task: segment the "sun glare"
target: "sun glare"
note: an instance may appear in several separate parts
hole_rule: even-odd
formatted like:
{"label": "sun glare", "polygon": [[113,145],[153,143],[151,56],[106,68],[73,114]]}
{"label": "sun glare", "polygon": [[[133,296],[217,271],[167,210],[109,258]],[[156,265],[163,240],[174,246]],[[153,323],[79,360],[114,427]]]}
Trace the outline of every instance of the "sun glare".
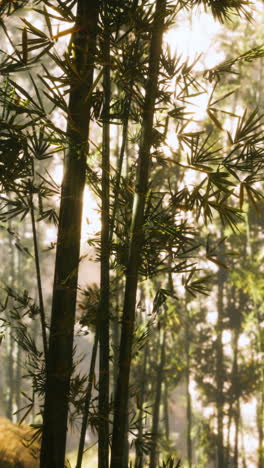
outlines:
{"label": "sun glare", "polygon": [[82,228],[82,232],[81,237],[84,242],[88,238],[93,236],[100,231],[101,227],[100,212],[97,202],[94,196],[87,186],[86,186],[84,191],[83,208]]}
{"label": "sun glare", "polygon": [[[172,52],[182,56],[182,60],[188,59],[192,62],[199,54],[203,54],[202,59],[195,66],[195,70],[198,72],[205,67],[210,68],[223,59],[223,53],[218,50],[213,40],[216,34],[220,32],[222,26],[218,23],[214,21],[210,15],[196,9],[191,18],[187,20],[183,18],[179,20],[177,25],[167,31],[164,38],[164,42],[169,46]],[[83,207],[82,232],[82,243],[90,237],[100,231],[100,214],[96,200],[91,191],[86,186],[84,194]],[[202,120],[205,116],[208,103],[208,92],[195,97],[190,105],[194,120]],[[177,151],[179,144],[175,131],[168,131],[167,143],[171,151]],[[55,165],[52,171],[52,176],[57,184],[61,184],[63,173],[63,167],[59,160]],[[197,174],[189,169],[186,173],[183,183],[185,185],[191,185],[196,182]],[[197,124],[193,122],[192,127],[188,126],[188,131],[195,131],[197,128]],[[64,116],[58,115],[55,120],[62,124],[64,120]],[[61,27],[57,23],[56,28]],[[49,238],[53,237],[50,232]],[[37,25],[41,30],[41,25]],[[171,154],[165,154],[169,157]]]}
{"label": "sun glare", "polygon": [[212,325],[216,325],[217,321],[217,312],[215,311],[209,311],[207,314],[207,322]]}
{"label": "sun glare", "polygon": [[165,43],[167,43],[173,53],[181,56],[183,60],[189,59],[191,62],[200,54],[202,54],[202,60],[197,62],[195,66],[195,71],[202,71],[204,67],[209,68],[214,67],[219,62],[224,59],[224,52],[219,50],[218,49],[214,40],[216,34],[221,32],[222,26],[208,14],[197,9],[192,14],[191,19],[187,20],[183,17],[179,19],[177,25],[166,32],[165,37]]}
{"label": "sun glare", "polygon": [[[100,214],[96,200],[90,189],[86,186],[84,191],[83,202],[83,214],[82,218],[81,239],[83,243],[90,237],[94,236],[98,232],[99,232],[101,227]],[[61,162],[57,162],[54,166],[51,172],[51,175],[55,182],[59,185],[61,184],[63,175],[63,166]],[[50,237],[52,237],[50,233]]]}

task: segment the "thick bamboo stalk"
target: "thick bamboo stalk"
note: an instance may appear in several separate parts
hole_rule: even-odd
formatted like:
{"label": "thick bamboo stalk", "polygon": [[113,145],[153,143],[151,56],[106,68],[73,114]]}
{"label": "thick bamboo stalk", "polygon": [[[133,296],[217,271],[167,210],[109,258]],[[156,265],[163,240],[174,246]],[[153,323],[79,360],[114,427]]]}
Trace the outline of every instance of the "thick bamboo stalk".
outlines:
{"label": "thick bamboo stalk", "polygon": [[144,236],[143,232],[145,200],[148,188],[150,157],[150,152],[152,141],[153,124],[156,98],[158,87],[159,66],[166,5],[166,0],[156,0],[155,15],[150,49],[148,78],[147,82],[142,123],[142,135],[138,159],[138,170],[133,209],[128,264],[126,274],[126,282],[121,335],[119,366],[119,372],[115,398],[111,464],[111,468],[125,468],[124,464],[127,414],[128,410],[129,386],[129,379],[135,318],[135,310],[137,286],[142,247]]}
{"label": "thick bamboo stalk", "polygon": [[110,32],[109,21],[110,21],[107,4],[104,9],[103,18],[104,29],[103,34],[102,49],[104,65],[103,82],[104,96],[103,119],[103,137],[102,160],[102,176],[101,231],[101,237],[100,302],[99,319],[98,326],[100,356],[99,363],[99,417],[98,440],[98,468],[108,468],[109,464],[109,293],[110,271],[109,258],[110,254],[109,235],[110,226],[109,223],[109,206],[110,202],[109,198],[110,182],[110,126],[109,122],[110,114],[111,87],[110,66]]}
{"label": "thick bamboo stalk", "polygon": [[75,318],[78,267],[79,263],[83,191],[85,184],[85,177],[88,131],[90,119],[90,105],[88,97],[93,83],[94,58],[96,51],[96,40],[99,3],[95,0],[78,0],[77,4],[76,25],[76,30],[73,34],[72,41],[73,61],[78,74],[71,86],[69,98],[67,134],[68,138],[68,148],[65,156],[60,209],[54,283],[48,358],[46,390],[43,420],[43,431],[40,462],[40,468],[64,468],[67,426],[68,403],[72,365],[73,334]]}

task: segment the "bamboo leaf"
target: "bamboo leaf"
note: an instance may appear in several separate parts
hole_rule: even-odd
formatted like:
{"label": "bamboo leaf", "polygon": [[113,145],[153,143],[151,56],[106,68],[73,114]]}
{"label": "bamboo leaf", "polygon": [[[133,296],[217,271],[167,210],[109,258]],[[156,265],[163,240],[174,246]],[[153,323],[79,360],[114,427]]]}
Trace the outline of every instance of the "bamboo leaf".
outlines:
{"label": "bamboo leaf", "polygon": [[28,28],[30,32],[38,36],[39,37],[43,38],[47,40],[49,40],[48,36],[42,31],[35,27],[32,23],[28,22],[25,18],[21,18],[21,20],[25,23]]}
{"label": "bamboo leaf", "polygon": [[45,17],[46,22],[51,39],[53,35],[51,22],[50,19],[50,15],[49,15],[45,5],[44,5],[43,9],[43,13]]}
{"label": "bamboo leaf", "polygon": [[11,79],[9,79],[9,81],[14,87],[16,89],[30,102],[35,106],[38,107],[34,100],[33,99],[27,91],[23,88],[16,82]]}
{"label": "bamboo leaf", "polygon": [[229,268],[226,264],[215,257],[211,257],[207,256],[207,259],[218,266],[219,266],[227,270],[229,270]]}
{"label": "bamboo leaf", "polygon": [[85,102],[88,102],[92,95],[93,91],[96,87],[103,75],[103,70],[104,72],[103,68],[98,74],[98,75],[95,80],[86,97],[85,98]]}
{"label": "bamboo leaf", "polygon": [[55,35],[54,34],[51,38],[52,40],[60,38],[70,34],[72,34],[81,30],[81,28],[76,26],[69,28],[65,30],[61,31]]}
{"label": "bamboo leaf", "polygon": [[28,28],[24,27],[22,33],[22,46],[23,60],[26,65],[28,61],[28,42],[27,29]]}
{"label": "bamboo leaf", "polygon": [[259,214],[259,209],[257,204],[254,198],[251,188],[246,184],[245,183],[245,187],[247,192],[248,197],[254,208],[257,213]]}
{"label": "bamboo leaf", "polygon": [[211,109],[207,109],[207,111],[208,115],[215,124],[218,129],[222,131],[223,131],[223,129],[222,125],[218,119],[217,118],[213,111],[215,110]]}
{"label": "bamboo leaf", "polygon": [[[219,98],[212,103],[211,102],[210,107],[213,106],[218,103],[222,101],[233,94],[235,94],[233,93],[237,90],[235,89],[227,93],[223,96]],[[235,114],[230,114],[233,115]]]}

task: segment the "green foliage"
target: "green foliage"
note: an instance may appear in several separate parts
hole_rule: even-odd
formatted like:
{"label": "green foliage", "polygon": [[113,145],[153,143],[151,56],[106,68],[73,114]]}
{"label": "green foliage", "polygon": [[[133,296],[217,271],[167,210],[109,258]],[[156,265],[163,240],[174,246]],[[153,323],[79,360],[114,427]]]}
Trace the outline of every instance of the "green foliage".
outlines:
{"label": "green foliage", "polygon": [[98,317],[99,310],[100,294],[100,290],[96,284],[92,284],[94,285],[89,286],[84,290],[82,291],[83,299],[80,303],[79,307],[82,311],[82,315],[79,321],[82,327],[88,327],[91,331],[95,331],[96,325],[96,321]]}
{"label": "green foliage", "polygon": [[180,460],[176,461],[173,457],[169,457],[167,460],[163,461],[161,465],[160,466],[159,464],[160,468],[180,468],[181,464],[181,462]]}
{"label": "green foliage", "polygon": [[[163,371],[165,384],[170,389],[182,380],[188,366],[181,350],[185,347],[184,329],[188,322],[186,304],[191,307],[192,330],[190,334],[190,364],[201,393],[210,405],[216,401],[216,387],[214,383],[217,350],[214,327],[206,324],[206,310],[197,303],[210,294],[214,278],[206,262],[231,270],[225,295],[231,296],[233,286],[236,291],[224,314],[223,329],[241,332],[260,323],[263,313],[263,285],[260,254],[241,265],[239,259],[221,258],[222,236],[209,236],[211,225],[220,219],[230,234],[229,240],[236,243],[248,204],[257,211],[262,202],[263,162],[263,118],[257,107],[244,110],[240,116],[230,110],[230,103],[237,91],[237,86],[226,86],[245,65],[263,57],[263,45],[258,45],[223,61],[215,67],[198,74],[196,68],[199,57],[191,61],[171,52],[170,47],[164,47],[160,60],[160,73],[150,151],[151,167],[148,187],[136,187],[137,160],[136,155],[142,139],[142,121],[148,72],[149,50],[154,18],[153,4],[147,1],[108,2],[110,35],[112,92],[109,115],[104,114],[103,74],[105,65],[102,54],[104,1],[100,3],[101,15],[98,27],[95,79],[84,98],[91,106],[90,112],[92,120],[86,171],[86,179],[100,205],[102,199],[100,158],[102,150],[100,131],[104,122],[109,122],[119,135],[117,143],[112,140],[111,145],[114,155],[110,172],[111,276],[112,315],[117,312],[112,324],[119,331],[120,319],[118,315],[123,299],[123,280],[128,265],[131,221],[135,194],[138,189],[147,191],[143,228],[143,242],[139,268],[141,294],[143,281],[152,281],[152,308],[149,318],[145,309],[138,307],[133,352],[134,369],[142,369],[144,348],[149,347],[145,376],[148,383],[148,401],[140,402],[130,419],[132,435],[139,451],[146,455],[150,453],[153,436],[146,426],[141,437],[137,437],[140,419],[150,414],[150,403],[154,398],[154,386],[158,365],[160,328],[167,332],[166,361]],[[88,78],[76,68],[71,36],[75,31],[74,26],[76,1],[34,2],[5,0],[0,3],[0,26],[9,48],[0,51],[1,88],[0,93],[0,218],[3,222],[28,219],[32,204],[39,221],[57,224],[58,216],[52,199],[60,194],[60,189],[47,170],[53,159],[73,146],[77,158],[84,149],[70,139],[70,131],[75,131],[69,111],[68,100],[70,91]],[[32,380],[34,393],[42,398],[45,391],[45,372],[43,355],[27,326],[27,320],[33,321],[39,316],[39,308],[29,296],[7,286],[6,291],[8,298],[1,307],[5,315],[11,299],[12,305],[2,323],[14,330],[14,338],[28,356],[27,374]],[[227,385],[224,397],[225,406],[231,405],[239,399],[246,400],[259,389],[261,378],[258,361],[241,355],[236,384],[233,380],[230,359],[224,359],[223,378]],[[250,2],[240,0],[180,0],[167,3],[165,23],[168,29],[180,12],[202,6],[221,22],[234,18],[235,13],[250,20]],[[84,291],[79,307],[83,312],[79,322],[85,330],[95,331],[101,294],[96,285],[89,285]],[[70,401],[74,408],[73,413],[79,415],[83,412],[85,379],[75,368],[71,383]],[[188,103],[206,92],[209,83],[213,89],[208,101],[206,122],[195,122]],[[19,36],[15,41],[3,19],[14,13],[19,14],[23,22],[17,27]],[[214,439],[209,426],[200,431],[201,442],[210,456]],[[96,236],[88,242],[96,250],[98,261],[101,255],[101,240]],[[42,29],[27,19],[28,7],[42,22]],[[28,254],[29,250],[14,232],[14,241],[21,253]],[[179,467],[181,463],[170,457],[161,467]],[[178,146],[173,149],[168,142],[169,131],[176,135]],[[247,307],[241,306],[237,291],[242,291],[248,301]],[[137,395],[137,377],[135,372],[131,395]],[[262,350],[264,337],[260,335],[256,341]],[[188,183],[188,173],[195,174],[193,183]],[[90,422],[98,423],[96,409]],[[231,121],[232,130],[226,128],[227,116]],[[32,407],[33,398],[25,409],[26,414]],[[56,121],[56,113],[60,113],[62,124]],[[25,78],[23,87],[19,78],[22,72]],[[171,81],[178,83],[172,92]],[[61,30],[56,30],[56,23],[61,23]]]}
{"label": "green foliage", "polygon": [[251,7],[251,1],[247,0],[191,0],[192,4],[204,5],[205,9],[210,8],[214,17],[220,21],[223,22],[232,18],[232,14],[236,13],[237,14],[244,16],[249,20],[251,19],[249,8]]}

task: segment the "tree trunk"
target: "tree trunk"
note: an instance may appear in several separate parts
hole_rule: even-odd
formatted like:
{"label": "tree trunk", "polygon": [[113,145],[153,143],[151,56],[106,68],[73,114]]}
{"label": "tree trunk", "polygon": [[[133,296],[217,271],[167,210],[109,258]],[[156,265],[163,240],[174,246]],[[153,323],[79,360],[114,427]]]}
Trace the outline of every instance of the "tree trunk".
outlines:
{"label": "tree trunk", "polygon": [[111,85],[110,78],[110,30],[109,23],[110,19],[107,7],[105,5],[103,21],[104,27],[102,46],[102,50],[104,66],[103,88],[104,92],[103,123],[103,138],[102,161],[102,193],[101,216],[101,271],[100,290],[99,331],[99,346],[100,350],[99,371],[99,402],[98,453],[98,468],[108,468],[109,464],[109,362],[109,282],[110,278],[109,273],[109,258],[110,254],[109,235],[109,194],[110,152],[110,123],[109,125],[110,113]]}
{"label": "tree trunk", "polygon": [[[14,389],[15,391],[14,384],[14,354],[15,342],[12,333],[12,329],[10,329],[7,336],[8,340],[7,357],[7,367],[8,365],[7,373],[8,393],[7,410],[6,414],[8,419],[13,420],[13,411]],[[13,235],[9,234],[9,240],[10,262],[10,269],[9,274],[10,276],[11,288],[14,288],[15,276],[15,269],[14,248],[15,248],[12,244],[12,236]],[[11,222],[9,219],[8,227],[10,232],[12,232],[12,227]]]}
{"label": "tree trunk", "polygon": [[[15,393],[15,398],[17,410],[18,412],[16,416],[16,422],[20,421],[19,420],[19,411],[21,408],[21,396],[22,378],[21,373],[22,361],[23,353],[20,345],[17,343],[16,367],[16,373],[15,380],[16,384]],[[22,254],[19,250],[18,252],[18,256],[17,263],[18,261],[17,270],[18,288],[23,287],[24,278],[22,265],[24,264]],[[22,238],[24,236],[25,232],[25,230],[23,230],[22,234]]]}
{"label": "tree trunk", "polygon": [[239,466],[239,441],[240,421],[240,403],[239,398],[236,402],[235,416],[234,420],[235,424],[235,432],[234,451],[234,468],[238,468]]}
{"label": "tree trunk", "polygon": [[169,417],[168,398],[169,398],[168,393],[168,385],[166,380],[165,379],[164,386],[163,402],[164,406],[164,417],[165,433],[167,442],[169,442],[170,438],[170,424]]}
{"label": "tree trunk", "polygon": [[[258,440],[258,468],[263,468],[264,464],[264,368],[262,360],[258,356],[257,361],[260,368],[261,375],[260,376],[259,391],[257,397],[257,418]],[[260,311],[256,305],[257,309],[257,328],[258,326],[257,343],[258,355],[263,356],[262,334],[261,323],[261,318]]]}
{"label": "tree trunk", "polygon": [[140,410],[139,415],[139,419],[137,437],[136,449],[136,453],[135,468],[143,468],[144,456],[142,449],[143,427],[143,408],[145,397],[146,381],[147,377],[146,373],[147,367],[147,361],[149,349],[148,343],[147,342],[144,348],[144,353],[142,370],[140,379],[139,394],[139,406],[138,404]]}
{"label": "tree trunk", "polygon": [[160,356],[160,360],[157,372],[156,381],[155,401],[153,409],[152,434],[152,443],[150,457],[150,463],[149,468],[156,468],[158,461],[159,456],[158,455],[158,447],[159,425],[160,408],[161,400],[161,395],[163,376],[163,371],[165,364],[166,335],[166,331],[163,331],[163,336],[161,345]]}
{"label": "tree trunk", "polygon": [[258,402],[258,411],[257,418],[258,438],[258,468],[263,468],[264,464],[264,392],[259,393]]}
{"label": "tree trunk", "polygon": [[190,341],[189,318],[189,313],[188,306],[186,300],[186,306],[185,311],[186,309],[185,332],[185,345],[186,367],[186,408],[187,430],[187,450],[188,468],[192,468],[192,440],[191,436],[192,426],[192,404],[190,390]]}
{"label": "tree trunk", "polygon": [[68,402],[72,369],[73,334],[75,317],[77,282],[80,246],[83,189],[85,185],[85,177],[88,131],[90,119],[90,104],[87,99],[93,83],[94,58],[96,51],[96,40],[99,6],[97,0],[77,0],[76,30],[72,37],[72,49],[75,55],[73,60],[75,68],[79,71],[79,81],[71,85],[69,98],[67,131],[69,146],[65,156],[60,209],[52,307],[48,357],[46,390],[43,421],[43,431],[40,462],[40,468],[64,468],[67,426]]}
{"label": "tree trunk", "polygon": [[142,135],[138,159],[138,170],[134,201],[131,229],[128,263],[126,274],[126,282],[122,324],[122,328],[120,348],[119,371],[115,398],[112,446],[111,468],[124,468],[124,461],[126,430],[126,424],[128,408],[129,379],[135,316],[136,297],[138,277],[144,233],[143,234],[144,217],[145,199],[148,187],[150,156],[150,151],[152,143],[152,138],[155,103],[158,87],[159,65],[162,46],[162,40],[164,19],[164,15],[166,7],[166,0],[157,0],[153,28],[150,51],[148,79],[147,81],[142,123]]}
{"label": "tree trunk", "polygon": [[[235,434],[234,457],[234,468],[238,468],[238,461],[239,449],[238,445],[239,441],[239,436],[240,414],[240,405],[239,394],[237,390],[236,390],[236,400],[235,405],[236,403],[235,416]],[[238,383],[237,381],[238,377],[238,347],[239,333],[240,335],[239,328],[239,324],[237,324],[237,326],[234,331],[234,343],[233,347],[234,357],[232,377],[233,385],[233,389],[237,389]],[[240,303],[240,308],[241,306],[241,301]]]}
{"label": "tree trunk", "polygon": [[236,383],[237,375],[238,345],[238,341],[239,331],[237,335],[237,331],[240,326],[240,320],[236,320],[239,316],[241,308],[241,304],[237,305],[236,300],[236,290],[233,285],[228,291],[228,300],[227,309],[232,312],[232,320],[233,334],[232,343],[233,359],[231,377],[232,396],[231,396],[229,405],[227,413],[228,417],[227,427],[226,448],[226,453],[225,460],[228,467],[231,454],[230,440],[231,434],[231,427],[233,418],[234,410],[234,406],[235,396],[232,395],[236,392],[237,385]]}
{"label": "tree trunk", "polygon": [[117,381],[118,370],[119,348],[119,308],[120,296],[119,279],[117,278],[116,280],[118,285],[117,287],[116,298],[116,302],[115,306],[114,315],[112,319],[112,336],[113,358],[113,378],[112,387],[113,395],[115,392]]}
{"label": "tree trunk", "polygon": [[230,446],[231,428],[232,421],[233,417],[233,403],[231,400],[228,410],[228,415],[227,434],[227,444],[226,457],[226,461],[228,467],[231,453]]}
{"label": "tree trunk", "polygon": [[82,423],[81,430],[77,459],[76,468],[81,468],[84,448],[85,442],[85,437],[86,433],[89,414],[90,404],[92,393],[92,388],[94,379],[95,371],[96,360],[98,345],[98,333],[96,332],[93,345],[92,352],[89,374],[84,406]]}
{"label": "tree trunk", "polygon": [[11,332],[10,330],[8,336],[7,334],[8,340],[8,346],[7,351],[8,355],[7,364],[8,367],[7,372],[8,394],[6,417],[12,421],[13,421],[13,410],[14,388],[14,360],[13,356],[14,350],[14,345],[15,343]]}
{"label": "tree trunk", "polygon": [[[17,350],[16,367],[16,387],[15,398],[17,410],[18,412],[21,408],[21,383],[22,379],[21,374],[21,368],[22,362],[21,357],[22,351],[20,346],[17,346]],[[16,417],[16,422],[18,422],[18,414]]]}
{"label": "tree trunk", "polygon": [[[218,273],[218,286],[217,309],[218,315],[217,319],[216,332],[216,390],[217,421],[217,468],[221,468],[225,466],[224,459],[224,451],[223,428],[223,411],[224,407],[223,386],[224,381],[223,360],[223,347],[222,343],[223,323],[224,306],[223,299],[224,292],[225,274],[224,270],[220,266]],[[223,261],[224,249],[223,242],[221,245],[221,261]]]}

